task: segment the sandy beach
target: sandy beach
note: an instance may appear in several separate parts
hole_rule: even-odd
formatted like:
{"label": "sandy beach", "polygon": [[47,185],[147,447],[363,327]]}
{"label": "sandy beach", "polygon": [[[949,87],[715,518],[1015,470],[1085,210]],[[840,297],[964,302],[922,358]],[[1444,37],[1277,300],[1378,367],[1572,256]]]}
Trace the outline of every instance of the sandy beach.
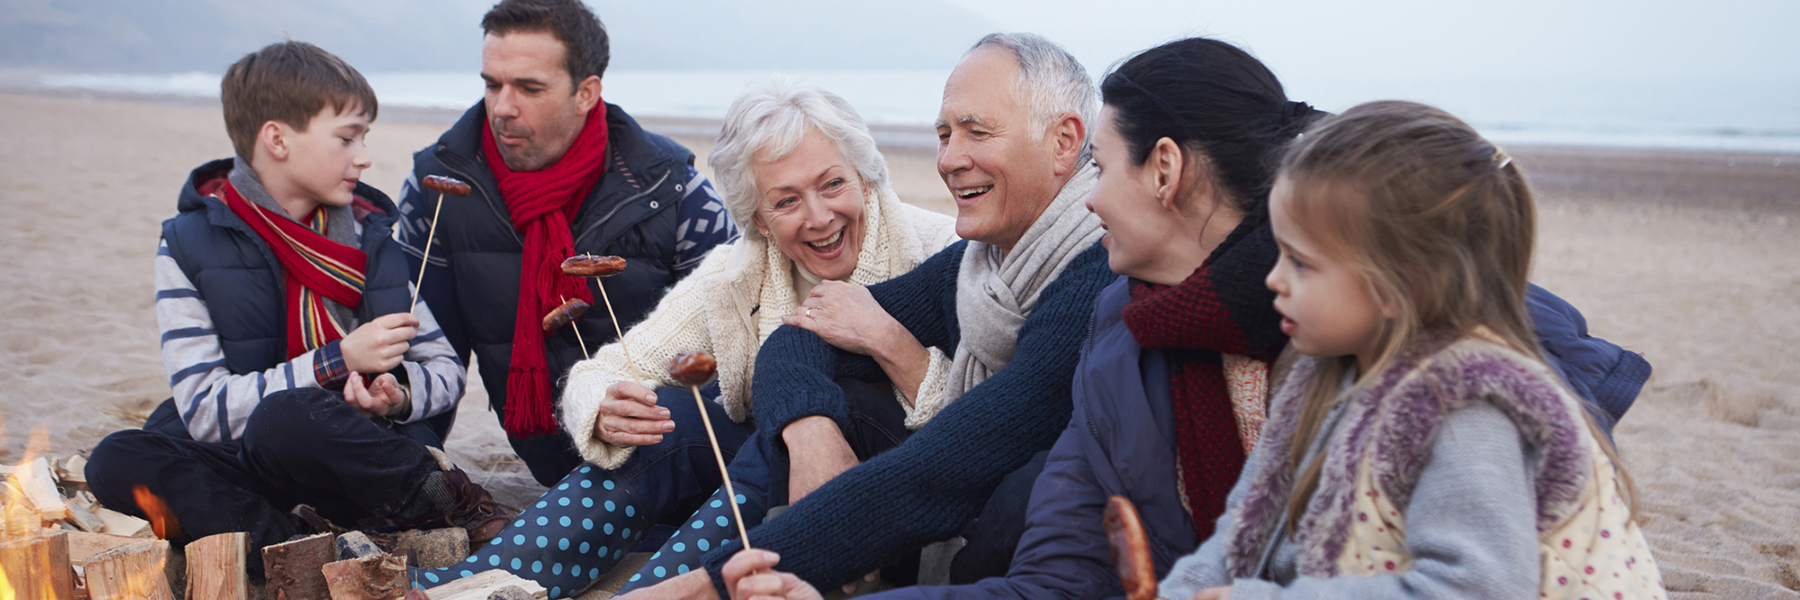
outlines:
{"label": "sandy beach", "polygon": [[[1657,373],[1617,430],[1617,443],[1639,490],[1639,514],[1675,599],[1800,598],[1800,233],[1800,156],[1515,147],[1512,151],[1539,187],[1541,224],[1535,280],[1585,312],[1591,332],[1647,356]],[[174,215],[176,192],[189,170],[207,160],[231,155],[216,102],[65,94],[0,94],[0,181],[0,206],[14,227],[0,241],[0,417],[5,421],[0,463],[18,462],[32,427],[47,428],[51,455],[82,453],[110,431],[136,426],[169,393],[152,306],[151,262],[162,220]],[[541,492],[508,450],[478,382],[473,380],[448,446],[451,456],[504,501],[521,504]],[[386,192],[397,193],[415,151],[437,139],[454,113],[389,110],[368,137],[374,164],[363,179]],[[881,136],[902,199],[939,211],[954,210],[917,131]],[[703,158],[716,124],[645,120],[652,131],[663,125]]]}

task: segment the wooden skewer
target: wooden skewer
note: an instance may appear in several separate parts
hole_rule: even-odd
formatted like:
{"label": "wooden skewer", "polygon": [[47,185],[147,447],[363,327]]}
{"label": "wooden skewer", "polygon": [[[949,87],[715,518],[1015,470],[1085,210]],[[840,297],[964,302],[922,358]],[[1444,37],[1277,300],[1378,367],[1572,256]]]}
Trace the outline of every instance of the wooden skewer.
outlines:
{"label": "wooden skewer", "polygon": [[601,293],[602,298],[614,326],[618,341],[630,367],[635,377],[640,381],[646,380],[639,370],[623,338],[622,331],[605,289],[604,282],[596,276],[595,281]]}
{"label": "wooden skewer", "polygon": [[726,501],[730,506],[745,549],[752,548],[749,540],[740,509],[736,500],[736,495],[718,442],[703,400],[697,386],[689,385],[694,397],[708,435],[709,442],[716,460],[728,497]]}
{"label": "wooden skewer", "polygon": [[[578,322],[578,318],[569,323],[570,328],[574,331],[579,345],[583,351],[585,359],[591,359],[592,357],[587,348],[584,340],[579,331]],[[559,302],[567,302],[567,297],[559,296]]]}
{"label": "wooden skewer", "polygon": [[415,311],[424,275],[428,267],[429,254],[435,234],[435,230],[444,200],[444,193],[440,191],[438,203],[435,208],[431,226],[428,233],[428,238],[422,253],[421,269],[414,287],[409,311]]}

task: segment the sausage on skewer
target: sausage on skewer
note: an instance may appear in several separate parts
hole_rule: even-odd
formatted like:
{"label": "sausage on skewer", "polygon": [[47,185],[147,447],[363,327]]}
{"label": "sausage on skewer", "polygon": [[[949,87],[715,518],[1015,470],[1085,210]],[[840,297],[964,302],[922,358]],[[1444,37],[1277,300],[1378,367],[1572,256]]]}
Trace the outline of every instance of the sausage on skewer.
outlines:
{"label": "sausage on skewer", "polygon": [[1128,600],[1155,600],[1159,592],[1147,536],[1134,505],[1126,497],[1114,495],[1109,498],[1104,514],[1104,523],[1112,556]]}
{"label": "sausage on skewer", "polygon": [[577,298],[567,300],[561,305],[544,316],[542,323],[543,330],[547,333],[569,324],[576,320],[590,308],[590,304]]}
{"label": "sausage on skewer", "polygon": [[424,178],[421,182],[422,186],[433,191],[456,196],[466,196],[472,192],[472,185],[454,178],[438,175],[431,175]]}
{"label": "sausage on skewer", "polygon": [[717,364],[716,360],[710,353],[702,351],[679,354],[675,357],[669,368],[669,373],[672,379],[685,386],[696,387],[703,386],[711,380],[716,373]]}
{"label": "sausage on skewer", "polygon": [[568,275],[578,277],[608,277],[622,272],[626,267],[626,260],[617,256],[603,256],[586,254],[566,258],[561,264],[562,271]]}
{"label": "sausage on skewer", "polygon": [[707,351],[696,351],[678,355],[672,361],[668,371],[673,380],[689,387],[692,392],[716,460],[727,496],[726,501],[734,516],[744,549],[752,548],[739,506],[733,499],[737,498],[709,416],[698,388],[712,379],[716,373],[717,363],[715,358]]}

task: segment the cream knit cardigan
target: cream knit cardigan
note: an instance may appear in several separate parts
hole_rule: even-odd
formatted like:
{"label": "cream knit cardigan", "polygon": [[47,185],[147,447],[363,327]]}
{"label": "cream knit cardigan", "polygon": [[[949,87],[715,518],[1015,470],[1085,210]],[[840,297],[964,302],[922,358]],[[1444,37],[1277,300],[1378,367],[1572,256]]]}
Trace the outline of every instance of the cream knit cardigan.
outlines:
{"label": "cream knit cardigan", "polygon": [[[747,235],[732,244],[716,247],[690,274],[677,283],[646,318],[624,333],[643,385],[652,389],[677,385],[667,374],[667,366],[678,353],[709,350],[718,361],[719,401],[732,419],[742,423],[749,413],[751,373],[760,344],[781,324],[780,318],[798,307],[793,278],[794,263],[766,240]],[[890,189],[882,189],[864,204],[865,231],[857,265],[848,282],[866,286],[905,273],[956,239],[953,218],[900,202]],[[635,378],[619,342],[603,345],[590,359],[577,363],[570,371],[561,404],[562,422],[585,460],[604,469],[616,469],[629,458],[633,448],[609,444],[592,437],[599,405],[610,385]],[[918,397],[908,408],[908,426],[919,416],[920,425],[942,406],[942,382],[950,359],[931,348],[932,361]]]}

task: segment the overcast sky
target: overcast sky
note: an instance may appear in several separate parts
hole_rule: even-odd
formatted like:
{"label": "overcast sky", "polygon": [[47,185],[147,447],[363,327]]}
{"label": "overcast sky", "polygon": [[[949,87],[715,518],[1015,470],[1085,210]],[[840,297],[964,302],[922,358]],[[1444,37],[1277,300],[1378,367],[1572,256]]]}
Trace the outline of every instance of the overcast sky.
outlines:
{"label": "overcast sky", "polygon": [[1713,74],[1800,78],[1800,2],[1793,0],[1514,0],[1487,2],[1428,0],[1289,1],[1145,0],[1103,4],[1122,8],[1095,9],[1103,3],[1066,0],[949,0],[1010,29],[1038,32],[1061,42],[1098,72],[1116,59],[1159,42],[1196,34],[1213,35],[1242,45],[1285,74],[1409,72],[1427,74],[1479,72],[1491,75],[1580,75],[1601,72],[1620,78],[1657,79]]}

